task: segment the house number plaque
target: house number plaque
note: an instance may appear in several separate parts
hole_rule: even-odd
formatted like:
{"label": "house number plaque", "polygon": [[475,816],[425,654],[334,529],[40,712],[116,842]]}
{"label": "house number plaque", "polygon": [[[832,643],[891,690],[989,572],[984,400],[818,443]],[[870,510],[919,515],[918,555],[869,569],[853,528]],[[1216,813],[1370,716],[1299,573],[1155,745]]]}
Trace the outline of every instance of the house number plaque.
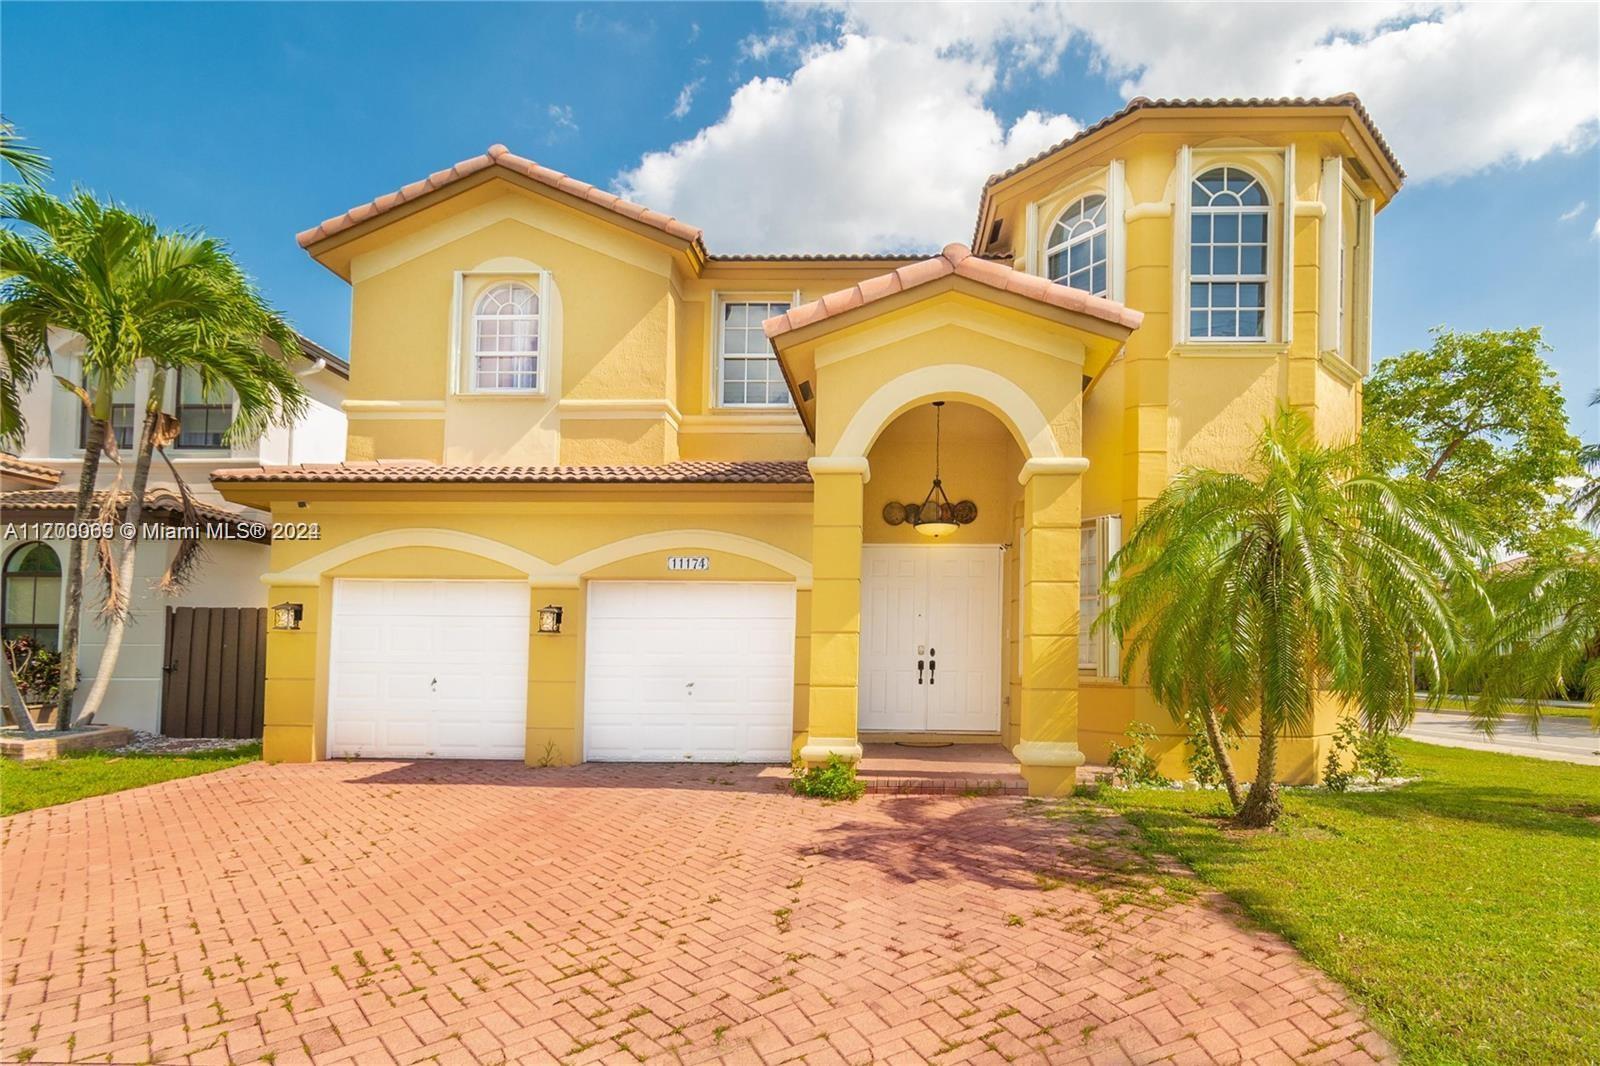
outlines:
{"label": "house number plaque", "polygon": [[710,570],[710,561],[708,556],[669,556],[667,561],[668,571],[698,571],[702,572]]}

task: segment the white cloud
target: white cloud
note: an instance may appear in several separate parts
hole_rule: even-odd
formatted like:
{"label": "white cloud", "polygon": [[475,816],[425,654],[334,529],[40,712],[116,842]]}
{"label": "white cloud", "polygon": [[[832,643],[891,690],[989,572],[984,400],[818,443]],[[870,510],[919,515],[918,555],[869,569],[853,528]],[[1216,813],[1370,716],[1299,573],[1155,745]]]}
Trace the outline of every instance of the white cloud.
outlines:
{"label": "white cloud", "polygon": [[1559,216],[1559,221],[1564,222],[1568,222],[1577,218],[1588,206],[1586,201],[1580,201],[1570,209]]}
{"label": "white cloud", "polygon": [[687,115],[692,105],[694,97],[699,89],[703,86],[705,78],[698,78],[681,87],[670,113],[673,118],[682,119]]}
{"label": "white cloud", "polygon": [[1591,234],[1592,239],[1600,240],[1600,218],[1597,218]]}
{"label": "white cloud", "polygon": [[812,49],[791,78],[758,77],[737,88],[725,116],[690,139],[644,156],[636,167],[618,176],[619,192],[707,228],[708,243],[717,251],[803,251],[926,250],[969,238],[978,190],[986,176],[1075,132],[1079,126],[1071,117],[1029,111],[1007,129],[983,101],[996,82],[993,66],[984,60],[939,52],[920,44],[846,33],[832,44]]}
{"label": "white cloud", "polygon": [[1491,166],[1522,163],[1592,144],[1600,127],[1600,24],[1589,5],[1458,4],[845,4],[781,7],[772,28],[741,43],[740,62],[794,62],[792,75],[751,79],[737,89],[721,119],[617,176],[618,191],[704,226],[717,250],[863,250],[929,248],[968,237],[982,180],[1078,129],[1070,102],[1058,99],[1007,124],[991,103],[1001,88],[1020,95],[1031,80],[1054,73],[1068,52],[1086,55],[1090,71],[1115,83],[1123,95],[1198,97],[1359,94],[1414,181],[1462,176]]}

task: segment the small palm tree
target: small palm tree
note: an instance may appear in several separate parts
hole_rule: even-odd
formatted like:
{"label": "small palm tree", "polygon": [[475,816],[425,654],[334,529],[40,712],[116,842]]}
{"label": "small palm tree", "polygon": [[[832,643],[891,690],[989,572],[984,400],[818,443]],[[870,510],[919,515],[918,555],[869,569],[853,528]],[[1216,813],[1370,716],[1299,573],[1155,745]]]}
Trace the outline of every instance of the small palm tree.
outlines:
{"label": "small palm tree", "polygon": [[[1600,443],[1590,443],[1580,448],[1579,461],[1585,472],[1586,479],[1573,498],[1573,506],[1581,519],[1591,527],[1600,528]],[[1600,407],[1600,388],[1590,396],[1589,406]]]}
{"label": "small palm tree", "polygon": [[1596,704],[1595,724],[1600,727],[1600,554],[1580,546],[1570,551],[1525,559],[1494,572],[1487,582],[1490,596],[1497,609],[1482,640],[1469,649],[1458,672],[1469,688],[1478,688],[1480,695],[1467,706],[1471,717],[1487,733],[1510,711],[1523,712],[1536,732],[1541,713],[1541,700],[1567,692],[1579,692]]}
{"label": "small palm tree", "polygon": [[1309,726],[1319,689],[1353,704],[1371,729],[1387,728],[1410,717],[1412,653],[1436,667],[1456,648],[1458,623],[1444,588],[1453,577],[1473,586],[1483,552],[1469,525],[1428,486],[1410,486],[1363,471],[1357,449],[1316,445],[1304,416],[1284,411],[1265,427],[1246,474],[1194,469],[1179,476],[1145,511],[1131,538],[1113,560],[1107,623],[1122,640],[1124,679],[1142,662],[1156,697],[1177,717],[1200,714],[1219,764],[1226,764],[1220,729],[1239,731],[1252,715],[1258,718],[1260,743],[1254,782],[1235,815],[1242,826],[1269,826],[1281,813],[1275,784],[1279,736]]}
{"label": "small palm tree", "polygon": [[[110,426],[115,389],[131,380],[140,362],[153,366],[151,388],[141,424],[123,523],[133,534],[115,546],[101,541],[96,552],[108,589],[102,614],[107,624],[107,640],[95,681],[76,719],[72,715],[85,564],[83,541],[71,542],[62,630],[62,679],[56,718],[62,729],[92,721],[111,678],[125,630],[144,495],[153,451],[175,439],[176,421],[162,411],[170,374],[179,369],[197,374],[204,388],[216,394],[230,388],[237,397],[237,412],[227,438],[235,442],[256,438],[268,424],[289,422],[304,410],[307,398],[291,363],[300,352],[296,335],[266,303],[218,241],[198,234],[160,231],[152,220],[79,191],[66,203],[38,190],[9,185],[0,197],[0,218],[22,226],[0,232],[0,334],[8,358],[37,367],[49,365],[48,335],[51,327],[73,331],[84,339],[83,383],[57,378],[83,400],[90,418],[73,522],[83,524],[90,516],[102,453],[119,462]],[[169,570],[169,579],[178,583],[195,554],[191,543]],[[118,501],[119,475],[105,506],[114,510]]]}
{"label": "small palm tree", "polygon": [[41,188],[51,169],[49,158],[35,146],[27,144],[10,120],[0,115],[0,161],[12,167],[24,184],[36,189]]}

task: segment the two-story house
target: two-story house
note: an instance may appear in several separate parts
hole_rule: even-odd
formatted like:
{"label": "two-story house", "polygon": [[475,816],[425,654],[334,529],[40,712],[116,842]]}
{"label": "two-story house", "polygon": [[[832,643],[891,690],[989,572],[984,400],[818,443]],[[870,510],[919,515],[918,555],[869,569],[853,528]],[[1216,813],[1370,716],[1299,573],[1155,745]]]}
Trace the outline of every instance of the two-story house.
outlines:
{"label": "two-story house", "polygon": [[[497,147],[324,222],[298,237],[309,253],[353,287],[347,462],[218,471],[212,479],[225,498],[315,526],[319,539],[274,542],[268,585],[284,619],[268,639],[267,758],[468,756],[560,764],[586,760],[816,761],[859,755],[864,738],[1001,742],[1013,749],[1033,793],[1058,794],[1136,718],[1158,726],[1168,769],[1178,768],[1183,734],[1140,685],[1117,680],[1117,650],[1094,628],[1105,562],[1140,509],[1188,464],[1238,466],[1265,420],[1282,404],[1307,412],[1326,439],[1354,434],[1368,359],[1374,216],[1397,192],[1403,173],[1358,100],[1140,101],[984,185],[972,247],[953,244],[934,256],[712,255],[698,230]],[[1330,704],[1281,759],[1289,780],[1315,778],[1335,716]]]}
{"label": "two-story house", "polygon": [[[173,649],[168,647],[166,607],[265,607],[267,592],[260,580],[270,561],[268,515],[225,502],[209,482],[214,470],[271,463],[338,462],[344,455],[346,428],[342,405],[350,369],[345,361],[302,337],[303,364],[298,371],[310,399],[306,412],[291,425],[271,428],[249,445],[230,446],[222,437],[234,418],[234,396],[206,393],[195,376],[178,373],[169,380],[163,408],[180,420],[180,435],[167,454],[193,496],[200,519],[226,534],[204,539],[201,562],[182,593],[168,596],[155,590],[178,544],[149,537],[138,548],[130,621],[98,722],[160,733],[164,682],[173,665]],[[0,604],[5,639],[28,636],[51,650],[59,647],[64,605],[63,570],[69,558],[68,526],[76,503],[87,420],[81,401],[54,381],[56,374],[73,381],[81,376],[82,337],[63,331],[51,332],[51,373],[41,374],[21,398],[27,431],[17,454],[0,456],[0,503],[4,510]],[[152,387],[152,368],[142,364],[113,405],[113,430],[123,457],[121,489],[131,482],[137,420]],[[106,633],[96,614],[103,587],[90,568],[80,632],[80,704],[99,668]],[[183,523],[183,503],[167,465],[158,458],[152,463],[144,507],[146,524],[171,527]],[[108,491],[118,475],[115,462],[102,457],[96,488]]]}

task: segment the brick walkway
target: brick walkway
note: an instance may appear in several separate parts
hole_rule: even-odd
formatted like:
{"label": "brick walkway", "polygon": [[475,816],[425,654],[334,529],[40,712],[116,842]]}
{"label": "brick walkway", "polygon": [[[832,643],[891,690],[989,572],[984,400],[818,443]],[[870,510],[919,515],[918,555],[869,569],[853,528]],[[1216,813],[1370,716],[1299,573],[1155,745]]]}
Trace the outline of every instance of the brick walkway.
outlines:
{"label": "brick walkway", "polygon": [[303,766],[249,766],[15,816],[4,821],[3,1046],[6,1061],[176,1062],[210,1063],[789,1062],[1368,1062],[1391,1054],[1340,992],[1273,936],[1242,931],[1191,879],[1146,868],[1117,842],[1123,826],[1081,816],[1054,818],[1018,799],[873,797],[836,807],[774,793],[748,767],[615,767],[533,770],[512,764],[332,763]]}

